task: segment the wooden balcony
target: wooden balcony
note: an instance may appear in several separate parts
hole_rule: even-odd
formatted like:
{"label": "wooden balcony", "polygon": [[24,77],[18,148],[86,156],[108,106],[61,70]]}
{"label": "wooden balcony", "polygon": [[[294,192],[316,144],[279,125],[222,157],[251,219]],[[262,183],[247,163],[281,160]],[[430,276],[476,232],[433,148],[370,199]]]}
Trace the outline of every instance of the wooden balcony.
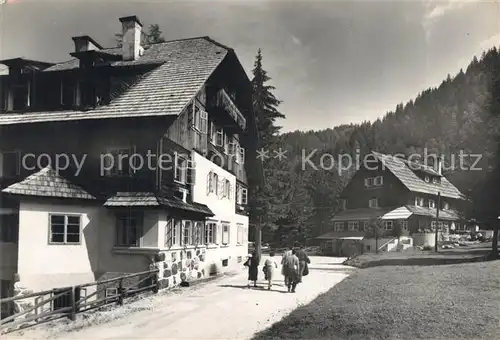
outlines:
{"label": "wooden balcony", "polygon": [[245,132],[246,126],[246,119],[235,104],[228,93],[224,89],[220,89],[216,91],[211,93],[211,91],[207,91],[207,102],[209,109],[220,113],[215,115],[214,120],[216,120],[220,126],[224,128],[233,130],[238,129]]}

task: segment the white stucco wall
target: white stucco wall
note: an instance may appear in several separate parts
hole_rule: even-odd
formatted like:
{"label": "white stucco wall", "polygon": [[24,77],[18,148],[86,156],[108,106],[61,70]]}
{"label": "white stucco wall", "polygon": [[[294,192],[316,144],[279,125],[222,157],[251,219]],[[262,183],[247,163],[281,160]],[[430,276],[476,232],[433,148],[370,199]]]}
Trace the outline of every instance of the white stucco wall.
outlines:
{"label": "white stucco wall", "polygon": [[[196,171],[195,174],[195,183],[192,190],[193,196],[193,201],[199,203],[207,205],[215,215],[208,220],[216,221],[220,226],[220,222],[226,222],[230,223],[230,229],[229,244],[226,246],[208,247],[207,252],[207,260],[219,261],[218,260],[228,259],[230,263],[236,264],[236,259],[240,256],[245,257],[248,253],[248,246],[246,241],[241,245],[237,245],[238,224],[242,224],[248,234],[248,229],[249,221],[248,216],[241,215],[236,213],[236,177],[230,173],[196,152],[193,152],[192,157]],[[230,199],[226,197],[219,197],[214,193],[208,193],[207,186],[207,178],[211,170],[218,175],[218,180],[229,180],[231,187],[231,192]]]}
{"label": "white stucco wall", "polygon": [[[77,205],[70,201],[63,201],[59,204],[25,201],[20,202],[19,229],[18,264],[17,272],[20,274],[21,284],[32,290],[42,290],[65,286],[75,285],[95,281],[104,273],[130,273],[148,270],[149,262],[147,249],[120,249],[114,247],[115,239],[115,219],[113,213],[104,207],[95,204]],[[81,214],[81,244],[49,244],[49,214]],[[158,212],[145,212],[144,235],[141,243],[146,247],[153,247],[158,249]]]}
{"label": "white stucco wall", "polygon": [[[40,290],[63,286],[94,281],[94,272],[98,270],[98,263],[99,249],[98,245],[99,235],[99,223],[102,208],[94,206],[59,205],[21,201],[20,205],[19,226],[18,271],[22,284],[34,290]],[[73,214],[81,214],[81,225],[82,231],[80,244],[71,245],[49,244],[49,217],[50,213]]]}

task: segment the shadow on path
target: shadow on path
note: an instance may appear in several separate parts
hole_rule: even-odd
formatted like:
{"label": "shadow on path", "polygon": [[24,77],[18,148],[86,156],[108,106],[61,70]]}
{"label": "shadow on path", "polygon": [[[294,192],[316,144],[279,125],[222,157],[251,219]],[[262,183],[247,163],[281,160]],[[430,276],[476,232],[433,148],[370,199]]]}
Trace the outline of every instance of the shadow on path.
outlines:
{"label": "shadow on path", "polygon": [[[271,290],[269,290],[268,291],[267,286],[262,286],[252,287],[254,286],[249,287],[246,285],[231,285],[227,284],[225,285],[219,285],[219,287],[228,288],[232,288],[248,290],[256,290],[272,292],[281,293],[289,293],[286,291],[278,290],[271,288]],[[275,286],[282,286],[280,285],[272,285]]]}

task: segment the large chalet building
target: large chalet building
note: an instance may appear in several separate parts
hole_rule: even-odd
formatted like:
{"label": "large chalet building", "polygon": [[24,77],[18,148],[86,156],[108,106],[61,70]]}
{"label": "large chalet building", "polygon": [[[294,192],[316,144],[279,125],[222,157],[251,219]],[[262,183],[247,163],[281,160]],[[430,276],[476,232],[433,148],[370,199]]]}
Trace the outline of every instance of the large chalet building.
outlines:
{"label": "large chalet building", "polygon": [[[365,160],[339,197],[342,209],[332,218],[333,230],[318,238],[331,243],[334,240],[362,240],[369,228],[369,223],[375,218],[381,219],[386,239],[390,240],[394,225],[398,222],[401,227],[403,236],[436,231],[436,226],[441,233],[446,234],[453,230],[463,230],[467,227],[459,212],[464,196],[459,190],[442,175],[441,162],[436,162],[435,168],[394,156],[373,152],[365,158]],[[440,192],[439,222],[436,221],[438,194]],[[373,244],[370,250],[365,247],[366,252],[375,250]]]}
{"label": "large chalet building", "polygon": [[104,48],[88,36],[73,37],[75,47],[71,60],[55,64],[19,58],[0,61],[10,72],[0,78],[0,238],[0,273],[2,296],[11,296],[15,277],[28,290],[41,290],[84,283],[115,276],[147,270],[154,261],[160,269],[161,286],[171,286],[186,280],[199,278],[237,266],[248,253],[247,242],[249,223],[247,204],[248,187],[247,172],[255,157],[256,135],[251,96],[251,84],[233,49],[206,37],[177,40],[143,46],[141,42],[142,25],[136,16],[120,18],[124,39],[120,47]]}

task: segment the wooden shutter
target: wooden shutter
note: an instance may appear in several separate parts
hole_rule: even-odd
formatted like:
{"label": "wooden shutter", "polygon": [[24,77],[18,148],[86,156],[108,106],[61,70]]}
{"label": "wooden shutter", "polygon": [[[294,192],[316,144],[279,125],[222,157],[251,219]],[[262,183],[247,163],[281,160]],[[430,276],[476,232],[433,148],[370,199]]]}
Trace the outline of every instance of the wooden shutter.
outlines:
{"label": "wooden shutter", "polygon": [[196,106],[194,102],[193,102],[187,111],[187,127],[190,128],[194,126],[195,124],[195,114]]}
{"label": "wooden shutter", "polygon": [[169,218],[166,225],[165,244],[169,248],[173,246],[174,242],[173,237],[174,220],[171,218]]}
{"label": "wooden shutter", "polygon": [[216,230],[215,235],[216,244],[221,244],[222,242],[222,227],[220,223],[217,223],[215,229]]}
{"label": "wooden shutter", "polygon": [[241,199],[242,204],[247,204],[248,202],[248,190],[246,188],[242,188],[241,191],[242,197],[242,201]]}
{"label": "wooden shutter", "polygon": [[213,172],[211,170],[207,175],[207,179],[206,183],[207,187],[207,195],[213,192],[212,177]]}
{"label": "wooden shutter", "polygon": [[200,112],[200,129],[202,133],[207,134],[208,132],[208,114],[206,111],[202,110]]}
{"label": "wooden shutter", "polygon": [[174,151],[174,170],[173,168],[174,180],[178,179],[177,178],[178,172],[178,153]]}
{"label": "wooden shutter", "polygon": [[195,165],[194,161],[190,160],[187,160],[186,173],[186,184],[191,185],[195,185]]}
{"label": "wooden shutter", "polygon": [[217,186],[218,194],[219,198],[225,197],[225,180],[223,179],[219,181],[218,182]]}

